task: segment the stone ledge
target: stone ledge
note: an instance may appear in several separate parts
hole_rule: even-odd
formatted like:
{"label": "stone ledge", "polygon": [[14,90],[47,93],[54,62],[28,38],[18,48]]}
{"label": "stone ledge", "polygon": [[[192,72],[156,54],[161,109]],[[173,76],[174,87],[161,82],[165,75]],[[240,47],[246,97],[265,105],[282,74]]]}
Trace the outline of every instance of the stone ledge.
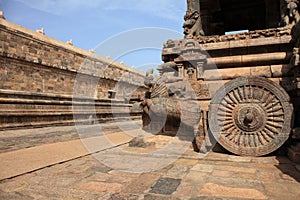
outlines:
{"label": "stone ledge", "polygon": [[[129,119],[127,116],[125,117],[117,117],[119,118],[112,117],[108,117],[100,119],[91,119],[71,120],[65,120],[49,121],[31,122],[25,123],[27,122],[21,123],[14,123],[0,124],[0,130],[5,130],[18,129],[26,127],[26,128],[31,127],[31,128],[44,127],[64,126],[74,125],[75,124],[84,125],[100,123],[104,123],[116,121],[128,121]],[[130,116],[130,120],[141,120],[141,116],[139,115],[137,116]]]}

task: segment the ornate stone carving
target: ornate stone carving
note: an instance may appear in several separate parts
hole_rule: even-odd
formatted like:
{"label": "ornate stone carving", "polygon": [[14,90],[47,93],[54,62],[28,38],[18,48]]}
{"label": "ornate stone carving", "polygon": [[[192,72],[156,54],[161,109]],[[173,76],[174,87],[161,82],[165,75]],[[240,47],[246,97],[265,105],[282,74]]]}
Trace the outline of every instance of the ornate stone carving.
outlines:
{"label": "ornate stone carving", "polygon": [[247,40],[259,38],[265,38],[276,37],[289,36],[291,31],[291,27],[290,26],[286,26],[286,27],[275,28],[262,30],[249,31],[249,32],[235,34],[218,36],[211,36],[199,37],[197,38],[200,44],[215,43],[219,42],[223,42],[237,40]]}
{"label": "ornate stone carving", "polygon": [[5,19],[4,12],[0,10],[0,19]]}
{"label": "ornate stone carving", "polygon": [[299,66],[300,64],[300,50],[299,52],[300,44],[300,22],[299,22],[294,26],[293,27],[291,31],[292,38],[291,43],[294,47],[293,52],[293,56],[290,62],[291,65],[294,66]]}
{"label": "ornate stone carving", "polygon": [[45,35],[45,31],[43,27],[42,28],[35,31],[38,33],[39,33],[43,35]]}
{"label": "ornate stone carving", "polygon": [[281,19],[280,26],[285,26],[292,25],[292,26],[299,22],[300,18],[299,12],[298,8],[299,2],[298,0],[281,0]]}
{"label": "ornate stone carving", "polygon": [[216,93],[212,100],[209,115],[209,123],[211,131],[220,144],[229,151],[239,155],[250,156],[259,156],[268,154],[276,150],[288,139],[292,125],[292,118],[293,108],[288,95],[282,87],[265,78],[259,77],[242,77],[231,81],[226,84],[220,89]]}
{"label": "ornate stone carving", "polygon": [[203,30],[202,25],[200,13],[200,1],[198,0],[187,0],[188,9],[184,17],[185,22],[183,26],[184,30],[184,33],[186,37],[196,37],[205,35]]}
{"label": "ornate stone carving", "polygon": [[197,99],[210,99],[211,97],[209,89],[209,86],[204,82],[206,81],[190,81],[191,87],[192,87],[194,92],[197,97]]}
{"label": "ornate stone carving", "polygon": [[70,45],[73,45],[73,40],[71,39],[66,42],[66,43]]}

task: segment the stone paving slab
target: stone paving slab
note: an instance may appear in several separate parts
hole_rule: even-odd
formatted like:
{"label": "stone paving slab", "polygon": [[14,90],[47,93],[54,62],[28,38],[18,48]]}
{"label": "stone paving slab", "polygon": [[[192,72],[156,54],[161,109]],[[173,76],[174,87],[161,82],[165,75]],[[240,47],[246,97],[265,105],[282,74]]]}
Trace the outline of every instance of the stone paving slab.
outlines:
{"label": "stone paving slab", "polygon": [[129,130],[136,129],[140,127],[142,122],[139,120],[134,121],[128,121],[116,122],[94,125],[67,126],[46,127],[42,128],[21,129],[15,130],[10,130],[0,131],[0,153],[12,151],[27,148],[33,147],[45,144],[49,144],[59,142],[65,142],[74,140],[82,138],[93,137],[116,132],[119,132],[123,130]]}
{"label": "stone paving slab", "polygon": [[[113,146],[117,146],[121,144],[128,143],[133,137],[122,132],[117,132],[111,134],[102,136],[87,138],[80,140],[76,140],[42,145],[30,148],[8,152],[2,153],[0,155],[1,164],[0,167],[0,180],[9,178],[50,166],[58,163],[65,162],[71,160],[97,152],[102,151],[109,148]],[[131,130],[131,133],[134,135],[136,130]]]}

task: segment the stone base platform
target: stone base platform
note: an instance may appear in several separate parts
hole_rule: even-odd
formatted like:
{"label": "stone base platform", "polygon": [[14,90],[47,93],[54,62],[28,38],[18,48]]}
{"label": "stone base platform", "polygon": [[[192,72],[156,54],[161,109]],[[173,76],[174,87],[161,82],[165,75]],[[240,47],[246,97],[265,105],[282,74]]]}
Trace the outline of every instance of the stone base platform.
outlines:
{"label": "stone base platform", "polygon": [[133,105],[124,100],[112,99],[99,99],[93,98],[75,97],[68,95],[49,94],[43,93],[6,90],[0,89],[0,130],[14,129],[28,127],[36,127],[55,126],[81,124],[93,124],[106,122],[110,122],[116,120],[120,120],[141,119],[141,110],[132,110]]}

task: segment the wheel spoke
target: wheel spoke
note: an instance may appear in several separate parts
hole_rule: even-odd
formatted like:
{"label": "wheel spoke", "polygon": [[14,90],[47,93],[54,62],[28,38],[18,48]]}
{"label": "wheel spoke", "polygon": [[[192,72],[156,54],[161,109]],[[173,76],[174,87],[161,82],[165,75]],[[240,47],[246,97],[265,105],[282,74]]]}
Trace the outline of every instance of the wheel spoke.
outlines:
{"label": "wheel spoke", "polygon": [[[227,94],[224,95],[224,88],[217,91],[212,101],[216,104],[219,104],[219,108],[216,113],[212,113],[209,122],[211,127],[215,126],[219,126],[219,129],[213,129],[216,130],[221,130],[223,140],[219,141],[222,146],[233,153],[245,155],[264,155],[273,151],[280,147],[287,138],[290,131],[291,118],[290,116],[293,111],[292,105],[286,103],[286,99],[289,99],[288,94],[282,89],[277,89],[281,86],[274,86],[274,83],[265,78],[259,77],[243,77],[231,81],[225,84]],[[216,121],[215,118],[217,118],[217,124],[213,124],[210,122]],[[285,139],[276,140],[277,136]]]}

